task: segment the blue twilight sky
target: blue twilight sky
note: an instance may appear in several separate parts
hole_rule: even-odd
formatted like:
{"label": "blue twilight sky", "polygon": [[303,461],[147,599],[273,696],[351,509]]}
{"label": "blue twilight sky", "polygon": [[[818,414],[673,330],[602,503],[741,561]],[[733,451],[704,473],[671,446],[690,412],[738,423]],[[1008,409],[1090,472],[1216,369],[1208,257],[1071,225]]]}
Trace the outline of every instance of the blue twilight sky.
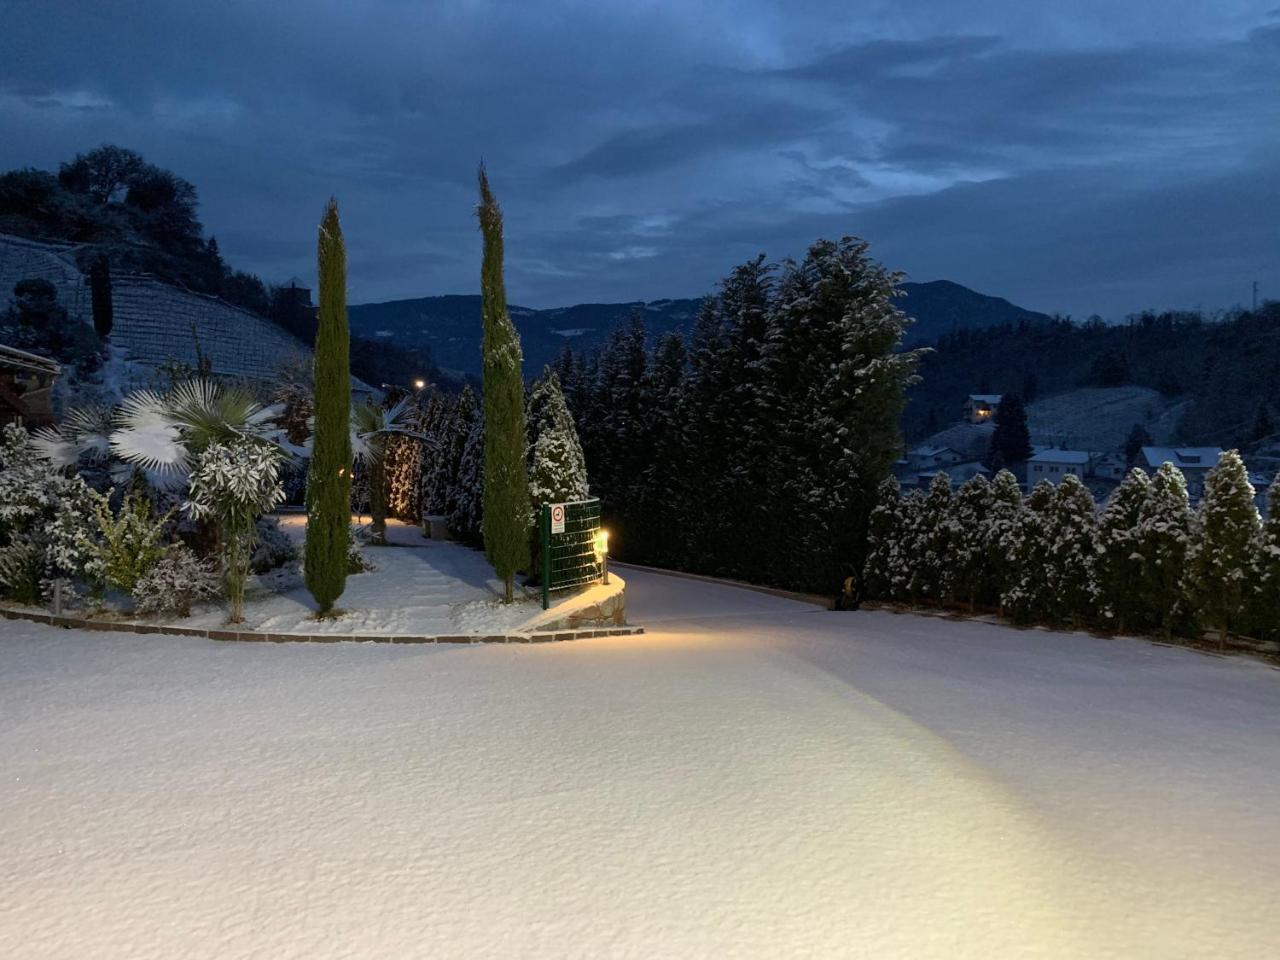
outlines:
{"label": "blue twilight sky", "polygon": [[799,255],[814,237],[853,233],[868,238],[880,259],[916,280],[951,279],[1036,309],[1116,317],[1146,306],[1224,307],[1248,301],[1250,281],[1280,298],[1280,11],[1275,0],[1072,0],[1064,2],[929,0],[579,0],[554,3],[487,0],[340,0],[286,3],[269,0],[6,0],[0,7],[0,167],[47,167],[104,141],[128,146],[197,184],[205,223],[230,261],[273,280],[313,276],[314,227],[330,192],[340,200],[348,242],[352,302],[478,290],[479,244],[473,212],[475,166],[483,156],[507,216],[508,290],[513,301],[532,306],[703,294],[734,264],[762,251],[775,258]]}

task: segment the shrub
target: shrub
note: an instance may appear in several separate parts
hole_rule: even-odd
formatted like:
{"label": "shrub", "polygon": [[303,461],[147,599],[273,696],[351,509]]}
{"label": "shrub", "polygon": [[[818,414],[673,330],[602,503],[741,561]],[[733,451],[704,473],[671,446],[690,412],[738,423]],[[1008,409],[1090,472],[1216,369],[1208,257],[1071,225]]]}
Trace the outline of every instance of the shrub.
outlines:
{"label": "shrub", "polygon": [[296,546],[280,528],[278,523],[273,519],[262,517],[256,521],[256,544],[250,563],[253,573],[261,574],[294,562],[298,559],[299,552]]}
{"label": "shrub", "polygon": [[131,594],[140,578],[151,571],[164,554],[163,538],[172,515],[167,513],[157,517],[148,498],[140,492],[131,491],[122,502],[117,516],[113,517],[109,504],[104,498],[96,504],[95,519],[100,538],[95,548],[100,564],[102,578],[108,585]]}
{"label": "shrub", "polygon": [[189,617],[192,604],[198,601],[215,599],[220,593],[220,572],[215,561],[199,559],[192,550],[182,543],[169,548],[153,567],[138,579],[132,591],[137,612],[144,614],[176,613],[180,617]]}

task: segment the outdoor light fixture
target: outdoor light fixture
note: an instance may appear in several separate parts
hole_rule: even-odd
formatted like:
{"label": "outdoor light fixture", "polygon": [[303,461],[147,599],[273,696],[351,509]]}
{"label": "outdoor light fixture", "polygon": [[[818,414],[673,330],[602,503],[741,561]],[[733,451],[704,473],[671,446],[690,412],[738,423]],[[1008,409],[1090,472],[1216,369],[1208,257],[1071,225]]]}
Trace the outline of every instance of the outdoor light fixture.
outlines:
{"label": "outdoor light fixture", "polygon": [[415,389],[420,390],[424,389],[426,385],[426,380],[419,378],[414,381],[414,385]]}
{"label": "outdoor light fixture", "polygon": [[609,583],[607,560],[609,535],[608,531],[602,528],[596,534],[593,541],[593,546],[597,562],[601,563],[603,580],[604,585]]}

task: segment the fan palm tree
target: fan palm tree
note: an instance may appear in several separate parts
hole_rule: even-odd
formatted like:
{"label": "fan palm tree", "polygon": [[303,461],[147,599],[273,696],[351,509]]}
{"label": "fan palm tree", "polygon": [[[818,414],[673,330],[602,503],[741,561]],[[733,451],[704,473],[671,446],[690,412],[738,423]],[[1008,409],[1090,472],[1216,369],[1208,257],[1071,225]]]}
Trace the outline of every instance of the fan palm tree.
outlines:
{"label": "fan palm tree", "polygon": [[387,491],[386,464],[389,440],[392,436],[399,435],[425,440],[422,434],[411,429],[409,418],[410,412],[410,401],[406,398],[387,408],[368,401],[353,408],[351,420],[353,454],[357,462],[363,464],[368,472],[371,522],[370,526],[371,542],[382,545],[386,543]]}

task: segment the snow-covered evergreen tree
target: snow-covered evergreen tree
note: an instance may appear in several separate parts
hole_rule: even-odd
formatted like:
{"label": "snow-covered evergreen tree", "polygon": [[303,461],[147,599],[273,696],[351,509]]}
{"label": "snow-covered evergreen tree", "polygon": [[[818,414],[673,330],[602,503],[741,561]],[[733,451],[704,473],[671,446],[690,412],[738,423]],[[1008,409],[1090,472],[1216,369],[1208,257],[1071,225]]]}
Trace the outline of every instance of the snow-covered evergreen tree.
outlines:
{"label": "snow-covered evergreen tree", "polygon": [[1280,474],[1277,475],[1268,489],[1267,502],[1267,517],[1263,530],[1256,563],[1256,589],[1252,597],[1250,620],[1259,634],[1269,637],[1280,637]]}
{"label": "snow-covered evergreen tree", "polygon": [[1191,541],[1193,518],[1188,496],[1185,477],[1180,469],[1166,461],[1151,478],[1147,497],[1140,511],[1135,541],[1143,560],[1143,578],[1140,588],[1142,606],[1148,611],[1152,623],[1168,635],[1189,625],[1192,611],[1187,594],[1187,556]]}
{"label": "snow-covered evergreen tree", "polygon": [[1139,537],[1141,515],[1151,496],[1151,481],[1146,471],[1136,468],[1130,471],[1108,499],[1100,517],[1098,531],[1097,575],[1099,594],[1099,613],[1109,627],[1118,631],[1144,629],[1152,623],[1155,611],[1151,610],[1143,590],[1147,577],[1145,566],[1146,560]]}
{"label": "snow-covered evergreen tree", "polygon": [[1003,597],[1016,583],[1020,574],[1017,558],[1021,516],[1024,507],[1021,489],[1016,478],[1010,471],[1002,469],[995,474],[991,484],[991,501],[987,521],[980,535],[987,580],[981,602],[989,604],[1003,604]]}
{"label": "snow-covered evergreen tree", "polygon": [[1052,604],[1051,615],[1055,621],[1072,623],[1075,627],[1092,618],[1097,608],[1097,588],[1095,564],[1097,553],[1097,508],[1093,496],[1077,476],[1068,473],[1057,486],[1051,515],[1049,563]]}
{"label": "snow-covered evergreen tree", "polygon": [[1254,500],[1255,492],[1249,481],[1246,468],[1237,451],[1229,450],[1222,453],[1217,464],[1206,477],[1204,495],[1195,518],[1192,543],[1188,556],[1188,578],[1192,600],[1202,623],[1218,630],[1221,644],[1240,619],[1251,586],[1250,581],[1261,538],[1261,522]]}
{"label": "snow-covered evergreen tree", "polygon": [[869,520],[868,552],[863,571],[863,592],[868,599],[881,600],[896,600],[892,565],[903,533],[901,526],[901,491],[897,479],[891,476],[884,480],[880,486],[876,505]]}
{"label": "snow-covered evergreen tree", "polygon": [[949,553],[955,539],[951,522],[951,486],[949,476],[940,470],[932,479],[919,515],[915,520],[915,533],[913,539],[914,562],[909,591],[913,600],[940,601],[944,599],[948,580]]}
{"label": "snow-covered evergreen tree", "polygon": [[952,501],[950,520],[952,528],[949,554],[945,559],[947,591],[949,600],[966,604],[971,611],[980,603],[988,602],[992,591],[993,569],[986,542],[987,533],[992,520],[994,494],[991,485],[982,474],[976,474],[960,487]]}
{"label": "snow-covered evergreen tree", "polygon": [[465,426],[456,475],[449,489],[445,505],[446,522],[453,535],[460,540],[474,544],[480,543],[485,475],[484,466],[484,435],[485,427],[482,413],[473,403],[470,409],[460,404],[460,429]]}
{"label": "snow-covered evergreen tree", "polygon": [[543,377],[535,383],[530,393],[528,461],[529,465],[529,489],[533,510],[538,510],[543,504],[582,500],[588,497],[587,469],[574,423],[563,396],[558,377],[549,369],[545,369]]}
{"label": "snow-covered evergreen tree", "polygon": [[1042,480],[1033,489],[1019,512],[1010,550],[1011,579],[1002,596],[1002,604],[1007,614],[1017,622],[1028,623],[1048,620],[1053,614],[1056,604],[1051,581],[1053,573],[1049,555],[1053,545],[1052,539],[1053,513],[1057,498],[1055,487],[1049,480]]}
{"label": "snow-covered evergreen tree", "polygon": [[918,538],[923,527],[922,520],[925,510],[926,494],[917,488],[903,495],[898,502],[894,517],[895,534],[890,541],[883,566],[888,583],[887,589],[889,599],[904,602],[912,600],[912,585],[915,573]]}

